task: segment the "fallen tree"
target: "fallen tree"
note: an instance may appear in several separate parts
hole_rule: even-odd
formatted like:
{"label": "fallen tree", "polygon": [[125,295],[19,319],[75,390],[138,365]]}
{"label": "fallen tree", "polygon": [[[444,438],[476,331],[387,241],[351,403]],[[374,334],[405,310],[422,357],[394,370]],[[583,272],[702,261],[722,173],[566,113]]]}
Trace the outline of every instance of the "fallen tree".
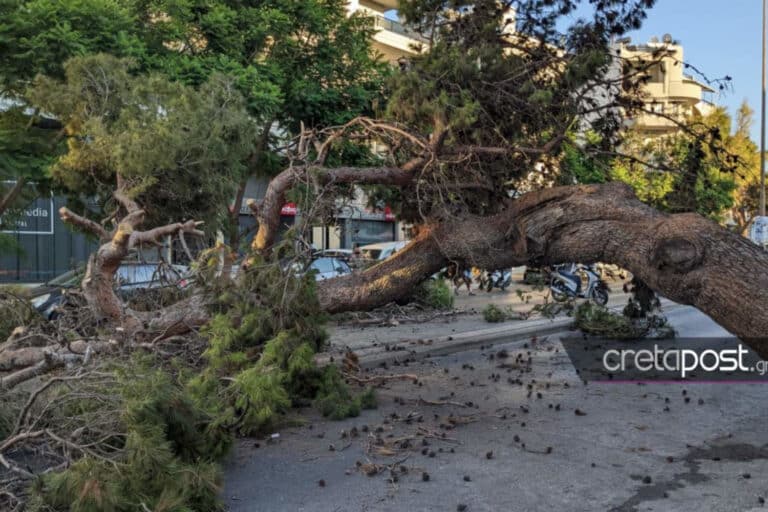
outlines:
{"label": "fallen tree", "polygon": [[742,338],[764,357],[768,357],[768,317],[764,313],[768,307],[768,254],[747,240],[695,214],[663,214],[641,203],[626,184],[614,183],[605,185],[561,187],[529,193],[510,203],[504,211],[491,217],[471,217],[459,223],[437,224],[426,227],[412,243],[391,258],[363,272],[319,283],[320,304],[329,312],[374,308],[390,302],[407,293],[412,287],[451,261],[483,268],[502,268],[525,264],[545,265],[576,261],[587,263],[599,261],[617,264],[629,270],[652,288],[669,299],[697,307],[734,334]]}
{"label": "fallen tree", "polygon": [[[516,199],[499,199],[499,212],[492,215],[466,215],[445,220],[428,219],[419,225],[418,234],[405,249],[363,272],[321,282],[317,287],[321,306],[330,313],[377,308],[408,295],[415,286],[450,263],[492,269],[523,265],[550,265],[576,261],[613,263],[627,269],[658,293],[674,301],[699,308],[735,335],[742,338],[764,357],[768,357],[768,316],[763,313],[768,307],[768,254],[750,241],[695,213],[663,213],[639,201],[629,185],[616,182],[600,185],[564,186],[531,191]],[[318,189],[345,184],[371,184],[394,185],[405,190],[419,189],[432,171],[428,166],[440,158],[437,134],[428,140],[405,136],[420,152],[402,167],[352,168],[330,168],[323,166],[325,154],[321,148],[312,163],[288,168],[272,180],[262,201],[250,204],[260,224],[251,249],[267,253],[275,242],[280,220],[280,206],[286,201],[286,193],[296,186],[309,184]],[[465,156],[509,155],[525,151],[514,147],[464,147]],[[326,136],[330,141],[356,123],[352,122]],[[303,134],[296,146],[302,149],[315,134]],[[378,133],[399,130],[396,126],[377,124]],[[357,120],[369,134],[370,120]],[[302,161],[306,159],[306,151],[298,150]]]}
{"label": "fallen tree", "polygon": [[103,320],[120,326],[132,333],[146,327],[151,318],[144,314],[127,309],[116,293],[114,287],[116,273],[122,262],[131,252],[142,245],[162,245],[161,241],[165,238],[186,233],[197,236],[204,236],[203,232],[198,229],[202,222],[193,220],[156,227],[146,231],[138,230],[145,218],[145,211],[127,194],[118,176],[118,186],[113,195],[125,213],[112,230],[108,231],[103,225],[73,212],[63,206],[58,213],[64,222],[77,227],[97,237],[102,243],[98,250],[89,257],[82,283],[82,289],[86,300],[97,320]]}
{"label": "fallen tree", "polygon": [[[195,510],[209,510],[217,490],[214,463],[235,434],[270,430],[292,406],[312,404],[331,417],[349,416],[374,403],[372,393],[352,394],[343,382],[372,383],[377,379],[349,373],[355,354],[345,356],[343,373],[334,365],[318,369],[314,357],[327,338],[323,325],[328,313],[376,308],[411,294],[419,283],[448,264],[494,269],[512,266],[601,261],[626,267],[641,281],[673,300],[697,306],[767,357],[768,257],[755,246],[694,213],[664,213],[643,205],[623,183],[588,184],[590,173],[568,170],[574,161],[585,171],[610,164],[621,144],[622,114],[644,111],[643,101],[634,95],[654,59],[617,78],[609,73],[615,63],[610,41],[637,26],[653,0],[597,2],[593,20],[575,22],[564,35],[558,32],[558,18],[573,13],[572,0],[472,1],[446,4],[403,0],[400,12],[414,29],[423,29],[434,49],[402,64],[389,85],[386,108],[376,120],[333,111],[334,128],[315,118],[313,126],[275,120],[265,112],[267,131],[279,123],[280,141],[262,139],[284,170],[270,178],[264,198],[249,203],[259,227],[236,285],[228,281],[231,251],[221,245],[210,250],[207,268],[227,280],[156,311],[133,311],[114,294],[115,270],[132,250],[170,236],[201,235],[198,221],[164,224],[172,219],[203,218],[211,232],[218,227],[214,214],[234,196],[228,219],[237,219],[246,192],[240,165],[249,153],[252,115],[231,86],[240,80],[183,89],[102,55],[70,62],[66,83],[39,82],[36,104],[67,121],[68,152],[58,162],[58,176],[82,198],[98,192],[103,222],[65,208],[59,212],[64,221],[96,236],[103,243],[89,261],[82,289],[81,319],[71,329],[49,324],[39,332],[20,330],[0,347],[0,396],[21,396],[0,420],[0,464],[16,475],[5,499],[15,507],[33,478],[37,496],[54,510],[64,510],[76,498],[88,507],[95,496],[154,510],[171,494]],[[297,276],[289,260],[314,222],[326,221],[364,186],[372,207],[388,204],[416,231],[412,243],[384,262],[349,276],[316,283],[311,275]],[[26,449],[43,450],[53,461],[40,479],[20,462]],[[285,202],[297,202],[303,218],[282,241],[280,211]],[[519,37],[505,30],[511,5],[517,6]],[[26,396],[25,385],[49,372],[57,373]],[[90,402],[73,418],[70,400]]]}
{"label": "fallen tree", "polygon": [[[747,240],[695,214],[664,214],[640,202],[626,184],[614,183],[603,185],[559,187],[529,193],[508,203],[506,209],[496,215],[469,217],[461,222],[437,223],[423,226],[418,236],[404,249],[385,261],[362,272],[318,283],[318,295],[322,309],[330,313],[377,308],[405,296],[419,283],[451,262],[483,268],[502,268],[519,265],[548,265],[573,261],[614,263],[626,268],[659,293],[677,302],[697,307],[734,334],[742,338],[763,356],[768,356],[768,345],[763,338],[768,331],[768,317],[762,313],[768,308],[768,254]],[[110,283],[118,264],[115,242],[107,242],[89,262],[89,275],[98,277],[83,282],[86,298],[107,318],[121,322],[128,318]],[[174,325],[198,325],[206,316],[203,303],[196,299],[196,304],[186,303],[156,317],[152,328],[156,331]],[[194,222],[134,233],[133,240],[147,240],[162,234],[194,229]],[[260,240],[268,247],[270,238],[264,235]],[[262,236],[270,223],[264,222]]]}
{"label": "fallen tree", "polygon": [[[352,186],[379,187],[369,191],[373,203],[382,189],[397,203],[401,218],[412,223],[418,232],[413,243],[390,259],[360,273],[320,283],[316,289],[321,308],[330,313],[376,308],[409,294],[418,283],[450,263],[492,269],[514,265],[601,261],[621,265],[661,294],[680,302],[697,306],[735,334],[750,341],[763,354],[767,353],[758,338],[768,332],[763,311],[766,305],[766,255],[746,241],[691,213],[671,214],[656,211],[638,201],[627,187],[618,183],[551,187],[566,174],[566,149],[591,166],[608,165],[617,152],[623,114],[645,109],[637,94],[652,61],[618,77],[608,73],[614,64],[608,36],[622,33],[643,18],[648,1],[608,4],[596,10],[593,21],[569,27],[566,52],[557,48],[556,18],[569,12],[568,2],[555,2],[550,13],[535,2],[525,3],[529,37],[508,36],[487,27],[499,26],[506,12],[504,3],[489,9],[469,9],[445,18],[433,51],[413,59],[392,79],[390,99],[384,119],[357,117],[337,127],[303,127],[297,137],[280,149],[285,170],[270,179],[264,198],[250,203],[259,225],[251,248],[262,260],[271,258],[280,228],[280,210],[292,193],[302,195],[298,201],[306,216],[298,235],[320,217],[313,213],[321,203],[333,212]],[[111,232],[99,223],[62,208],[61,219],[97,236],[104,243],[89,261],[82,291],[96,319],[121,328],[131,342],[157,341],[204,324],[210,316],[205,296],[197,295],[155,312],[130,311],[115,294],[112,285],[116,269],[133,248],[171,235],[200,234],[197,221],[174,223],[140,232],[146,215],[120,181],[120,173],[108,166],[107,179],[117,176],[116,209],[107,220],[116,226]],[[372,142],[384,144],[388,153],[369,156],[367,165],[346,165],[343,155],[346,147],[369,148]],[[417,26],[430,17],[415,2],[402,5],[404,14]],[[132,189],[145,202],[148,190],[173,188],[154,180]],[[149,204],[153,219],[164,218],[161,204]]]}

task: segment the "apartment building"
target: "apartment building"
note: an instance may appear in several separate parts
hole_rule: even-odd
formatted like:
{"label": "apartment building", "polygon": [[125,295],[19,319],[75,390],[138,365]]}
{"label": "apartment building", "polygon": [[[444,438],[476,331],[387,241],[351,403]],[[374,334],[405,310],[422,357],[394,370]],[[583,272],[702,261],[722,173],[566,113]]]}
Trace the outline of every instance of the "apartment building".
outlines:
{"label": "apartment building", "polygon": [[707,115],[713,108],[712,97],[715,91],[707,85],[686,74],[683,47],[673,41],[671,35],[665,34],[660,42],[658,38],[652,38],[648,43],[636,45],[626,40],[618,44],[624,73],[629,76],[647,76],[647,81],[642,87],[645,111],[627,119],[627,127],[649,137],[672,134],[679,130],[677,123],[693,115]]}
{"label": "apartment building", "polygon": [[417,53],[425,47],[426,41],[421,35],[408,28],[397,20],[396,11],[398,4],[398,0],[350,0],[347,7],[350,13],[360,12],[373,18],[374,27],[377,30],[373,37],[373,49],[387,61],[394,64],[402,57]]}

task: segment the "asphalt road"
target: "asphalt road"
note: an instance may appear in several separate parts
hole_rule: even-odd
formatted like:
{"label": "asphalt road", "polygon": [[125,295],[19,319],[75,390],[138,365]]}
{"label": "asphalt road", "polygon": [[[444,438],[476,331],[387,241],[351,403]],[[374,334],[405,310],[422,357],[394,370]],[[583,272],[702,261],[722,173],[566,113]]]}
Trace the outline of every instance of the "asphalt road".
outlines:
{"label": "asphalt road", "polygon": [[[582,511],[730,511],[761,510],[768,495],[767,388],[761,384],[582,384],[556,336],[545,339],[458,353],[379,372],[417,374],[419,382],[393,381],[379,391],[379,408],[347,421],[329,422],[306,413],[307,424],[281,431],[274,441],[248,439],[240,441],[227,466],[223,500],[231,511]],[[693,308],[678,308],[668,315],[682,337],[725,335],[721,328]],[[504,347],[509,357],[495,356]]]}

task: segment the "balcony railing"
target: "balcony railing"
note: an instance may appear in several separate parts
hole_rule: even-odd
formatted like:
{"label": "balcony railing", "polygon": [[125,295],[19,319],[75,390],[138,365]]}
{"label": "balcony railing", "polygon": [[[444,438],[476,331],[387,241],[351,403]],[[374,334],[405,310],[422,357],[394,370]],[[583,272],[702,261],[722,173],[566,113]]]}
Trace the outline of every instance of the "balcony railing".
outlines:
{"label": "balcony railing", "polygon": [[374,27],[396,33],[409,38],[423,42],[427,42],[428,40],[425,36],[407,27],[396,20],[392,20],[377,14],[373,14],[374,22]]}

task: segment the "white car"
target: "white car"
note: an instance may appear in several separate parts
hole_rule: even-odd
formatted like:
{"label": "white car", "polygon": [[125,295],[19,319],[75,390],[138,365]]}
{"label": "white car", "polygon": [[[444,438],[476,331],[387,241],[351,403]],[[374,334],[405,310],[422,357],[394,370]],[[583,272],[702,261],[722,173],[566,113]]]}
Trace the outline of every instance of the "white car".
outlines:
{"label": "white car", "polygon": [[372,244],[360,247],[361,253],[363,258],[376,261],[381,261],[391,256],[391,255],[405,247],[410,242],[406,241],[398,241],[396,242],[389,242]]}

